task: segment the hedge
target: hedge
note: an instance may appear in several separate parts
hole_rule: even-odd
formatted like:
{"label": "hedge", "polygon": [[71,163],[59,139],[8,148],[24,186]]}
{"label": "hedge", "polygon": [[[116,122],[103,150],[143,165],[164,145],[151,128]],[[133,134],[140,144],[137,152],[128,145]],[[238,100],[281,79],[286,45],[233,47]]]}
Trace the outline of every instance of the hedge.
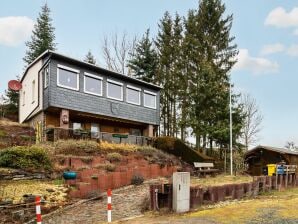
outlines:
{"label": "hedge", "polygon": [[180,158],[184,161],[188,163],[193,165],[193,162],[200,162],[213,161],[214,159],[212,158],[202,154],[192,149],[184,143],[179,139],[171,137],[157,137],[154,142],[154,146],[158,149],[162,150],[166,152],[174,155]]}
{"label": "hedge", "polygon": [[32,147],[24,146],[15,146],[17,147],[12,147],[4,149],[0,151],[0,167],[14,168],[18,169],[33,170],[39,170],[48,171],[52,169],[52,164],[50,159],[46,151],[42,148],[38,146],[30,146]]}

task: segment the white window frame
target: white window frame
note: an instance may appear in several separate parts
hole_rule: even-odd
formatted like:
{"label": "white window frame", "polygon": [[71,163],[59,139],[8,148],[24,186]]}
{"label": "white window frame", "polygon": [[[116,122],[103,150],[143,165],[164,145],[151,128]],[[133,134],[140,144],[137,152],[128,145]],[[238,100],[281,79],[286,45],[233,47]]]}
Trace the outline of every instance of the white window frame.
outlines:
{"label": "white window frame", "polygon": [[[102,96],[103,90],[103,78],[101,77],[90,73],[84,72],[84,92],[89,94],[98,96]],[[99,95],[98,93],[94,93],[86,90],[86,76],[92,78],[96,79],[101,81],[101,87]]]}
{"label": "white window frame", "polygon": [[[44,80],[44,88],[47,88],[49,86],[50,78],[50,71],[49,64],[45,66],[44,71],[44,78],[43,76]],[[46,71],[48,70],[48,75],[46,75]],[[48,77],[47,82],[46,84],[46,77]]]}
{"label": "white window frame", "polygon": [[[130,85],[127,85],[126,90],[126,102],[132,104],[137,105],[141,105],[141,89]],[[128,89],[130,89],[135,90],[139,92],[139,103],[136,103],[128,100]]]}
{"label": "white window frame", "polygon": [[[151,108],[152,109],[156,109],[157,107],[157,94],[153,92],[145,90],[144,91],[144,98],[143,96],[144,102],[144,107]],[[146,105],[145,97],[145,93],[150,95],[155,96],[155,106],[154,107]]]}
{"label": "white window frame", "polygon": [[[57,70],[57,86],[62,87],[68,89],[79,91],[79,75],[80,71],[76,69],[71,68],[66,66],[60,65],[58,63]],[[59,69],[63,69],[77,74],[77,87],[75,88],[67,86],[64,85],[59,83]]]}
{"label": "white window frame", "polygon": [[[123,83],[119,82],[109,79],[107,79],[107,98],[114,99],[114,100],[123,101]],[[109,96],[109,83],[110,83],[121,86],[121,99]]]}

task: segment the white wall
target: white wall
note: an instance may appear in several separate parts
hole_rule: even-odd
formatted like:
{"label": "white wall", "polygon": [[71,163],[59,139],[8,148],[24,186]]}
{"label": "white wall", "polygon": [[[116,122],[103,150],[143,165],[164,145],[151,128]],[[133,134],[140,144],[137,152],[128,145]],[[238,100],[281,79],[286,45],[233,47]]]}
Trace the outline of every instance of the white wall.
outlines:
{"label": "white wall", "polygon": [[[20,91],[19,112],[19,123],[23,123],[28,116],[32,117],[34,115],[40,111],[41,111],[42,107],[42,79],[39,80],[38,75],[39,70],[42,66],[42,62],[41,60],[37,62],[27,71],[27,72],[25,77],[22,82],[22,88]],[[32,89],[33,85],[33,81],[35,81],[34,89]],[[24,91],[25,93],[25,99],[24,96]],[[38,93],[39,90],[39,95]]]}

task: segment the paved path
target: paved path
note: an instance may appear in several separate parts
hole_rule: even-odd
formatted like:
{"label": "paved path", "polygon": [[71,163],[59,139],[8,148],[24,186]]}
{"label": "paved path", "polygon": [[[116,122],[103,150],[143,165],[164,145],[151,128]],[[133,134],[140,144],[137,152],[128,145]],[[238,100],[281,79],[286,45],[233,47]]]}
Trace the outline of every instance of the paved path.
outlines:
{"label": "paved path", "polygon": [[[107,200],[105,196],[102,200],[90,201],[72,208],[68,209],[52,215],[44,219],[43,222],[46,224],[92,224],[96,223],[96,224],[105,222],[107,219],[106,212],[107,214]],[[117,220],[129,217],[141,215],[141,209],[145,198],[149,196],[149,184],[144,184],[140,186],[130,186],[119,189],[113,191],[112,202],[112,221]]]}

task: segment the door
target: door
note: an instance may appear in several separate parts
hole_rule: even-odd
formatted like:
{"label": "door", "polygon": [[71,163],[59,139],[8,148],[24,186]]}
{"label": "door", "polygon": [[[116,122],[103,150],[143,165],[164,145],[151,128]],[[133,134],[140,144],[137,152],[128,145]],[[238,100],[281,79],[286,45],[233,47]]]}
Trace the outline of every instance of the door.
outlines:
{"label": "door", "polygon": [[99,129],[99,124],[95,123],[91,123],[91,138],[98,138],[99,137],[100,127]]}

